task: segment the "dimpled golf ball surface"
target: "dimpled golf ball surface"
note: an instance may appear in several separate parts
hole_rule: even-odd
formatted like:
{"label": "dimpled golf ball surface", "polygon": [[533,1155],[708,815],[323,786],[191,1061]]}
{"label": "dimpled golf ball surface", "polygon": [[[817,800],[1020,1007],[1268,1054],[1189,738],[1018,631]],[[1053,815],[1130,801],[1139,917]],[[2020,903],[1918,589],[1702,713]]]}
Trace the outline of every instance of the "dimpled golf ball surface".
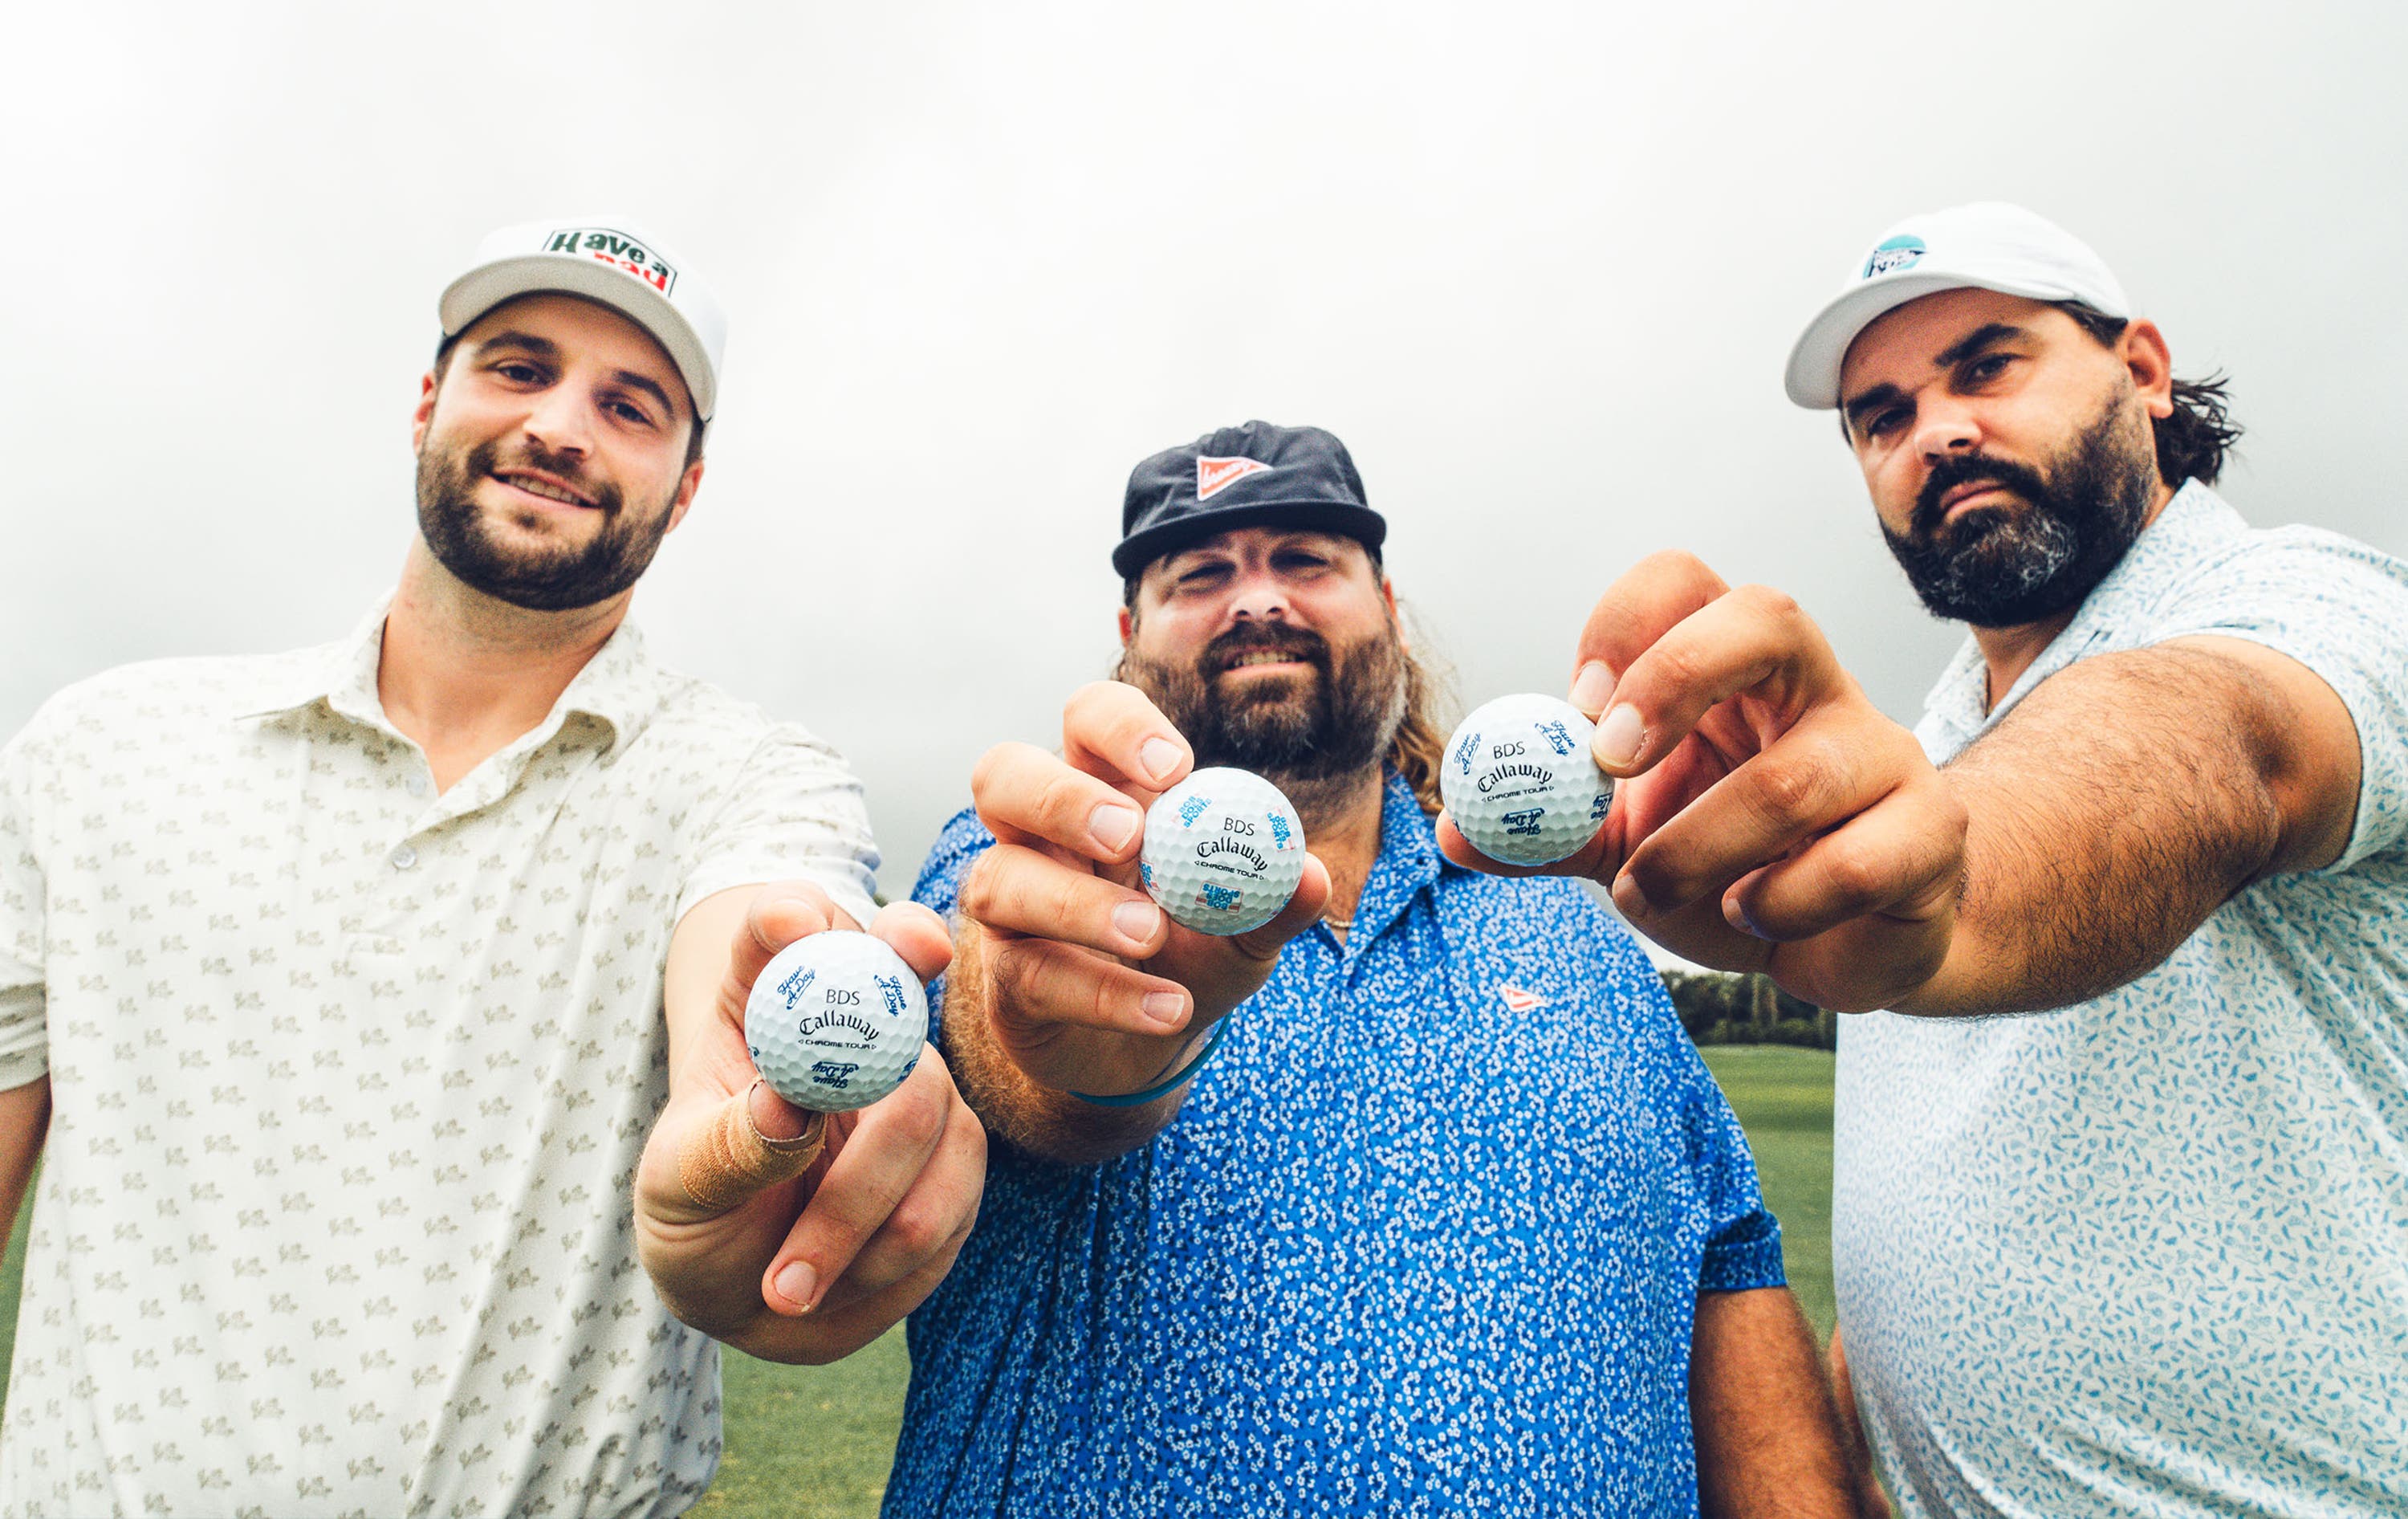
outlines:
{"label": "dimpled golf ball surface", "polygon": [[1455,731],[1442,762],[1440,791],[1449,815],[1471,845],[1494,860],[1526,867],[1550,864],[1575,853],[1595,835],[1610,809],[1613,781],[1595,765],[1589,750],[1594,724],[1568,703],[1541,694],[1499,697],[1474,710]]}
{"label": "dimpled golf ball surface", "polygon": [[895,951],[866,932],[827,931],[798,939],[775,956],[753,984],[746,1013],[746,1039],[755,1068],[775,1092],[797,1107],[829,1112],[857,1110],[880,1099],[898,1086],[917,1063],[927,1033],[927,1003],[922,983]]}
{"label": "dimpled golf ball surface", "polygon": [[1295,809],[1274,784],[1250,772],[1226,767],[1197,770],[1157,799],[1146,816],[1140,870],[1145,888],[1175,922],[1198,932],[1226,937],[1249,932],[1274,919],[1291,898],[1302,876],[1306,851],[1302,827]]}

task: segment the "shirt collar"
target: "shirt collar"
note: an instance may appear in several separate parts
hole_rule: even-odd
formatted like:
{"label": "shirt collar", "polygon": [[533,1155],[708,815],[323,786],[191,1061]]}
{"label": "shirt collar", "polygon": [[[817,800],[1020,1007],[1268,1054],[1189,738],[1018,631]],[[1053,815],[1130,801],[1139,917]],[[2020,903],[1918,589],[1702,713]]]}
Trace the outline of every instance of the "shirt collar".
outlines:
{"label": "shirt collar", "polygon": [[1347,939],[1348,946],[1369,945],[1403,913],[1414,896],[1447,872],[1461,870],[1443,858],[1436,845],[1433,822],[1423,810],[1410,784],[1392,767],[1384,772],[1380,849],[1359,900]]}
{"label": "shirt collar", "polygon": [[[344,639],[291,656],[291,668],[272,675],[260,699],[241,705],[233,718],[272,720],[320,706],[352,722],[400,737],[385,717],[377,687],[383,633],[393,596],[389,592],[366,614]],[[571,681],[538,731],[553,731],[571,715],[581,714],[603,723],[611,732],[605,757],[614,757],[641,732],[659,700],[642,635],[631,621],[624,621]]]}
{"label": "shirt collar", "polygon": [[2182,486],[2118,563],[2088,595],[2069,623],[1986,714],[1982,708],[1986,690],[1986,662],[1970,634],[1926,698],[1926,710],[1969,740],[1998,722],[2041,681],[2083,656],[2094,645],[2118,633],[2135,610],[2150,606],[2212,546],[2246,529],[2239,513],[2203,483],[2192,478]]}

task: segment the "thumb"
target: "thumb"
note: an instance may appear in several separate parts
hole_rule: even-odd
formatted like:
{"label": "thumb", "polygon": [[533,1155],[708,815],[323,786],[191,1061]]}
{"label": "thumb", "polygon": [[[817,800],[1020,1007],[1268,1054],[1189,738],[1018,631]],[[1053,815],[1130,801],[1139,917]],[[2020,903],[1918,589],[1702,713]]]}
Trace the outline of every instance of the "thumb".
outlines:
{"label": "thumb", "polygon": [[1316,854],[1307,852],[1305,867],[1296,891],[1280,913],[1262,926],[1226,941],[1240,953],[1257,961],[1276,958],[1284,945],[1322,917],[1332,888],[1326,866]]}
{"label": "thumb", "polygon": [[758,1081],[752,1087],[722,1101],[679,1145],[675,1170],[684,1197],[657,1198],[654,1211],[667,1224],[698,1224],[732,1211],[766,1189],[800,1176],[819,1159],[825,1146],[825,1115],[795,1109]]}

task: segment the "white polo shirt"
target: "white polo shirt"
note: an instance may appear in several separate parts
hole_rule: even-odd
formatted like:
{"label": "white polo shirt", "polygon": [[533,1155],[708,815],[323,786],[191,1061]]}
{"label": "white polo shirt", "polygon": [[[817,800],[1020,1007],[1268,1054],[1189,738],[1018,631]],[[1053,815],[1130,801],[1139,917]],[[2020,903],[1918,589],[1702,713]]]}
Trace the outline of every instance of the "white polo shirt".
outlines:
{"label": "white polo shirt", "polygon": [[1984,663],[1970,642],[1934,690],[1918,737],[1943,764],[2000,722],[2026,695],[2076,660],[2200,634],[2248,639],[2288,654],[2326,680],[2350,711],[2361,747],[2362,781],[2352,838],[2329,869],[2272,877],[2237,893],[2156,968],[2105,996],[2053,1012],[1983,1018],[1914,1018],[1879,1012],[1842,1021],[1838,1068],[1832,1247],[1839,1317],[1860,1411],[1903,1514],[2074,1516],[2372,1516],[2408,1514],[2408,564],[2334,535],[2298,527],[2256,532],[2203,485],[2187,483],[1994,711],[1983,712]]}
{"label": "white polo shirt", "polygon": [[50,1074],[55,1107],[34,1214],[0,1456],[0,1514],[675,1514],[709,1485],[720,1453],[716,1347],[664,1311],[633,1254],[630,1188],[639,1152],[666,1093],[662,971],[677,919],[712,892],[776,879],[810,879],[866,922],[876,860],[858,783],[826,745],[649,660],[624,625],[572,681],[544,723],[437,797],[423,755],[385,720],[376,693],[382,608],[345,643],[283,656],[167,661],[115,670],[61,694],[0,753],[0,1088]]}

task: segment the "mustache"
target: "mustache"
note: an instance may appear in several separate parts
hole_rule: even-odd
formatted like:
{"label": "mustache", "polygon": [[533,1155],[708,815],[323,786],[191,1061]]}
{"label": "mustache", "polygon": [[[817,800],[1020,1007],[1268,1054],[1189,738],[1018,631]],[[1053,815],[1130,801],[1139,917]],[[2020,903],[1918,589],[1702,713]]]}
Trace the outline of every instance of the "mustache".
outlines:
{"label": "mustache", "polygon": [[1211,675],[1232,668],[1239,660],[1252,653],[1275,652],[1327,670],[1329,652],[1326,640],[1312,631],[1278,623],[1246,623],[1234,628],[1209,642],[1199,657],[1199,668]]}
{"label": "mustache", "polygon": [[1997,485],[2021,497],[2028,505],[2047,499],[2047,485],[2036,469],[2012,461],[1975,454],[1949,456],[1934,466],[1918,495],[1909,528],[1915,537],[1929,539],[1944,529],[1943,497],[1958,486],[1978,481]]}

